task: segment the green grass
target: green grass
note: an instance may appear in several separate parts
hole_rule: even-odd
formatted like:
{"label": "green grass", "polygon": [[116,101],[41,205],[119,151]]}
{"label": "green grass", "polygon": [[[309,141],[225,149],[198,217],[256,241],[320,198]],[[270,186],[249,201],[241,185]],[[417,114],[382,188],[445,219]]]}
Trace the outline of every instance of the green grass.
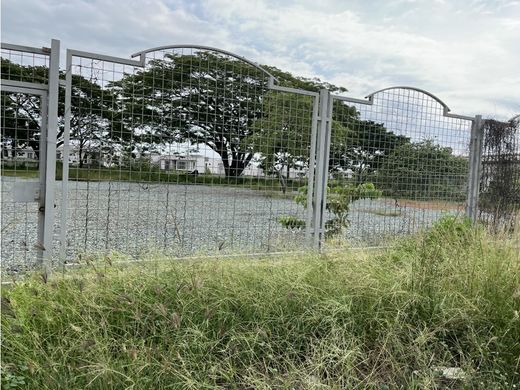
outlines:
{"label": "green grass", "polygon": [[2,169],[1,174],[3,176],[15,177],[30,178],[35,178],[39,177],[39,171],[37,170],[29,169],[31,170],[19,169],[15,170],[13,169]]}
{"label": "green grass", "polygon": [[[166,172],[155,169],[134,170],[126,169],[121,170],[113,168],[88,168],[69,167],[69,180],[74,181],[124,181],[148,183],[196,184],[216,186],[238,186],[251,189],[272,191],[273,195],[280,191],[280,197],[284,197],[279,179],[275,177],[256,177],[250,176],[228,177],[217,175],[212,175],[200,174],[196,176],[183,172],[176,172],[174,171]],[[18,167],[17,169],[7,168],[2,169],[2,176],[31,177],[38,177],[38,170],[33,168]],[[298,189],[306,184],[306,179],[288,179],[286,185],[286,192],[296,192]],[[61,164],[56,167],[56,180],[62,180],[62,173]]]}
{"label": "green grass", "polygon": [[[520,381],[520,261],[518,253],[518,238],[496,238],[455,219],[445,219],[430,231],[402,242],[384,252],[347,252],[320,256],[315,254],[259,259],[156,262],[148,266],[113,266],[113,256],[62,277],[56,276],[46,283],[36,276],[2,291],[2,386],[35,389],[218,389],[423,389],[444,388],[513,389]],[[458,367],[464,371],[464,379],[447,379],[441,376],[439,367]]]}

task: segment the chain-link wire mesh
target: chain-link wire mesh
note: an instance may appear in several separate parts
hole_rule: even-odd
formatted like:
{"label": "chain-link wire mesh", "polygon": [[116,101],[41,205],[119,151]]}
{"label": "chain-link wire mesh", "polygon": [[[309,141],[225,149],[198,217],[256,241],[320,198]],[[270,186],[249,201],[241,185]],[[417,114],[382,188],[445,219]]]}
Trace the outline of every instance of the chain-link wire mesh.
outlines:
{"label": "chain-link wire mesh", "polygon": [[479,209],[479,219],[494,230],[501,230],[513,228],[518,221],[520,208],[520,116],[517,116],[506,122],[488,119],[484,123],[484,132],[482,162],[482,170],[480,184]]}
{"label": "chain-link wire mesh", "polygon": [[8,49],[1,49],[1,76],[3,84],[1,94],[1,168],[2,172],[1,183],[1,246],[2,272],[15,273],[34,268],[37,261],[39,252],[37,236],[38,224],[38,203],[34,200],[16,199],[18,191],[28,182],[34,183],[33,188],[38,187],[41,148],[40,137],[46,113],[46,95],[39,91],[31,91],[23,92],[23,89],[11,88],[4,81],[39,84],[44,88],[48,81],[49,55],[31,53]]}
{"label": "chain-link wire mesh", "polygon": [[387,239],[402,234],[412,233],[428,226],[444,213],[462,214],[467,192],[469,146],[472,121],[445,116],[446,106],[431,95],[415,89],[398,87],[380,91],[371,96],[371,104],[353,103],[336,98],[333,105],[331,141],[329,161],[329,179],[327,201],[326,236],[344,238],[353,245],[379,245]]}
{"label": "chain-link wire mesh", "polygon": [[304,207],[292,201],[298,189],[307,183],[313,103],[312,97],[268,90],[269,75],[260,69],[233,57],[213,51],[181,48],[154,51],[146,54],[145,68],[73,56],[72,71],[68,223],[66,249],[69,262],[83,252],[116,251],[137,255],[151,250],[177,256],[200,254],[279,251],[301,247],[305,237],[302,227],[284,227],[284,217],[304,218]]}

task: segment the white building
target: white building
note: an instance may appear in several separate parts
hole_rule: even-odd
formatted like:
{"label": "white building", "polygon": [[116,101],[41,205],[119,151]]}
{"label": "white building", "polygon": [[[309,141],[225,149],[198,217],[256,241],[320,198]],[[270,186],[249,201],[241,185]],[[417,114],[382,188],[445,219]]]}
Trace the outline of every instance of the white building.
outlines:
{"label": "white building", "polygon": [[[79,165],[81,159],[80,152],[79,148],[73,145],[70,145],[69,150],[69,165]],[[93,161],[93,156],[98,155],[98,151],[93,148],[91,149],[87,147],[84,147],[81,152],[83,159],[83,164],[90,165]],[[63,161],[63,145],[61,145],[56,148],[56,161]],[[103,165],[107,166],[105,163]]]}
{"label": "white building", "polygon": [[212,158],[199,154],[180,155],[176,154],[170,155],[151,155],[151,163],[159,165],[160,169],[166,171],[170,170],[190,172],[196,171],[200,174],[209,173],[217,175],[221,175],[225,174],[224,166],[221,159]]}
{"label": "white building", "polygon": [[16,148],[13,150],[12,148],[8,148],[2,145],[1,153],[2,159],[9,160],[17,160],[32,161],[37,162],[38,158],[36,153],[33,148],[29,146],[22,148]]}
{"label": "white building", "polygon": [[[152,164],[158,165],[161,170],[166,171],[192,172],[196,171],[200,174],[225,175],[225,169],[222,160],[218,154],[212,151],[208,151],[206,155],[198,153],[192,153],[186,152],[182,153],[167,154],[164,152],[160,154],[143,155],[139,158],[147,160]],[[88,166],[94,163],[100,163],[105,167],[115,167],[122,164],[122,154],[120,150],[113,150],[112,153],[100,153],[97,147],[84,146],[81,153],[83,157],[83,164]],[[242,173],[243,176],[262,177],[267,176],[259,166],[258,158],[252,160]],[[16,161],[33,162],[37,162],[36,152],[30,147],[16,150]],[[69,164],[73,166],[79,165],[81,159],[78,145],[70,145],[69,152]],[[307,176],[307,169],[302,167],[294,167],[289,170],[289,178],[301,178]],[[63,161],[63,144],[56,148],[56,161]],[[10,155],[2,157],[2,159],[8,161],[13,159]],[[285,167],[282,167],[281,173],[285,176],[287,172]],[[8,153],[12,150],[6,151]]]}

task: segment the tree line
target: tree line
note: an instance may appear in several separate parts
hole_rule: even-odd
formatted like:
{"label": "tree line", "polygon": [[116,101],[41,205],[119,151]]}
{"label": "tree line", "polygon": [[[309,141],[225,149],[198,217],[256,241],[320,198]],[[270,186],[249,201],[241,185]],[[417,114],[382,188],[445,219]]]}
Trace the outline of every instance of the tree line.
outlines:
{"label": "tree line", "polygon": [[[188,55],[166,54],[162,60],[150,60],[145,68],[126,73],[114,80],[106,81],[94,71],[85,69],[72,75],[71,116],[71,141],[79,151],[81,167],[93,154],[119,156],[119,163],[161,152],[165,147],[188,142],[192,145],[204,145],[221,157],[226,177],[239,177],[252,161],[270,175],[288,178],[291,170],[308,171],[311,142],[312,97],[268,90],[268,74],[242,61],[215,53],[200,51]],[[413,142],[410,138],[388,130],[383,123],[362,119],[356,108],[335,100],[333,110],[332,135],[329,162],[331,176],[356,183],[373,182],[389,196],[426,196],[450,198],[464,190],[467,158],[455,155],[450,148],[438,145],[431,141]],[[8,157],[9,151],[30,146],[38,156],[39,145],[41,101],[31,95],[2,92],[2,157]],[[326,88],[335,93],[345,92],[346,88],[315,79],[298,77],[271,66],[263,67],[278,79],[280,85],[314,91]],[[47,68],[39,66],[23,66],[2,58],[2,74],[21,81],[29,81],[46,76]],[[65,97],[64,85],[60,85],[57,138],[57,147],[63,144]]]}

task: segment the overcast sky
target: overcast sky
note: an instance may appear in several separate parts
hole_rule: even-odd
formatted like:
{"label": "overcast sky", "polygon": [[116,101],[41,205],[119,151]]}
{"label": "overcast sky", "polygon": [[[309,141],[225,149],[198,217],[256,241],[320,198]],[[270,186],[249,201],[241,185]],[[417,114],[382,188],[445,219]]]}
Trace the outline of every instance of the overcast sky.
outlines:
{"label": "overcast sky", "polygon": [[446,102],[453,112],[470,115],[479,113],[501,119],[507,119],[520,112],[520,0],[429,0],[299,0],[295,1],[213,0],[198,1],[180,0],[2,0],[2,41],[33,46],[49,46],[51,37],[60,39],[63,47],[126,57],[139,50],[162,45],[191,43],[208,45],[231,51],[262,64],[274,65],[297,75],[320,78],[349,88],[348,96],[363,97],[369,93],[388,86],[407,85],[428,90]]}

